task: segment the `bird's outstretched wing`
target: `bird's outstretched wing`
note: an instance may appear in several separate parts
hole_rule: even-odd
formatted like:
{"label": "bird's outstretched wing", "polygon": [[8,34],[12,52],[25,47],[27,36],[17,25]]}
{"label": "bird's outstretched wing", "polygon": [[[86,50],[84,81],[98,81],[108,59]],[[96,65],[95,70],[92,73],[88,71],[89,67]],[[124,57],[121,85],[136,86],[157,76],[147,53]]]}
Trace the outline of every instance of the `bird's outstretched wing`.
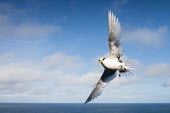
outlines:
{"label": "bird's outstretched wing", "polygon": [[85,103],[85,104],[91,101],[92,100],[93,100],[99,96],[101,95],[99,94],[101,94],[103,89],[107,83],[114,79],[116,76],[116,71],[114,70],[109,69],[105,69],[100,79],[95,86],[95,87],[89,96]]}
{"label": "bird's outstretched wing", "polygon": [[110,50],[110,54],[109,57],[112,58],[120,58],[122,56],[123,52],[120,41],[121,33],[121,27],[119,22],[115,15],[110,11],[108,13],[108,19],[109,35],[108,42]]}

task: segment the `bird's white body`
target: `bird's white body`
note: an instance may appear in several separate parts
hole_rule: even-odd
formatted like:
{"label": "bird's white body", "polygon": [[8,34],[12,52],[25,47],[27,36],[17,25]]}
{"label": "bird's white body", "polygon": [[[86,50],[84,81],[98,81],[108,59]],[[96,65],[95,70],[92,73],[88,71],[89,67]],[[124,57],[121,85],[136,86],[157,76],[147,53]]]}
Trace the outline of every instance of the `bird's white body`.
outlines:
{"label": "bird's white body", "polygon": [[123,65],[124,64],[120,62],[116,59],[111,59],[107,58],[103,61],[102,62],[101,64],[105,67],[103,68],[106,68],[116,70],[121,70],[121,68]]}
{"label": "bird's white body", "polygon": [[133,69],[128,65],[130,64],[126,64],[126,63],[121,61],[121,60],[109,58],[105,58],[106,59],[102,60],[104,58],[99,58],[101,59],[99,60],[104,68],[108,69],[115,70],[122,72],[123,71],[127,71],[131,69]]}

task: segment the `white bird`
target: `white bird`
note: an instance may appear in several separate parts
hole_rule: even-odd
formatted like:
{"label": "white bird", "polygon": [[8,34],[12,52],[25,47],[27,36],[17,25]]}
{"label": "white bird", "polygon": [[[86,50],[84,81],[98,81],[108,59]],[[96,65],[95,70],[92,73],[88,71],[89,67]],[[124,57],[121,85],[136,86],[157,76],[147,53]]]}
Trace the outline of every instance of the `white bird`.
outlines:
{"label": "white bird", "polygon": [[119,22],[115,15],[110,11],[108,13],[108,22],[109,32],[108,43],[110,51],[109,53],[109,57],[107,58],[100,58],[99,61],[105,69],[101,77],[95,86],[95,87],[87,99],[85,103],[85,104],[96,98],[101,94],[103,89],[107,83],[114,79],[118,74],[120,78],[120,76],[124,73],[129,74],[134,74],[131,71],[131,69],[133,69],[131,62],[127,61],[122,61],[121,56],[122,58],[123,53],[120,41],[121,33],[121,27]]}

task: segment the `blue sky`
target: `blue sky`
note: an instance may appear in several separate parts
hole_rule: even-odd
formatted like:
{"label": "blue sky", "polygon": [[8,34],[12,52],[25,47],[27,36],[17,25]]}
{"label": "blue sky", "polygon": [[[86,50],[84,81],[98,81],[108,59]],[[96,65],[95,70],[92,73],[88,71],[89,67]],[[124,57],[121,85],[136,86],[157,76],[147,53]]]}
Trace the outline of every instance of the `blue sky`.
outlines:
{"label": "blue sky", "polygon": [[170,75],[168,71],[170,68],[170,53],[169,55],[170,47],[169,28],[170,24],[169,19],[169,2],[158,0],[153,1],[121,0],[104,0],[92,1],[84,0],[80,1],[76,0],[57,0],[42,1],[36,0],[1,0],[0,3],[0,83],[0,102],[43,102],[66,103],[83,103],[90,93],[94,85],[100,77],[103,71],[103,67],[98,62],[98,58],[105,56],[108,52],[107,40],[108,36],[107,13],[111,10],[118,17],[122,27],[122,35],[121,39],[124,50],[124,58],[132,60],[136,66],[136,69],[134,70],[135,76],[117,78],[105,87],[104,91],[101,96],[93,101],[96,103],[170,103],[170,93],[169,89],[170,85]]}

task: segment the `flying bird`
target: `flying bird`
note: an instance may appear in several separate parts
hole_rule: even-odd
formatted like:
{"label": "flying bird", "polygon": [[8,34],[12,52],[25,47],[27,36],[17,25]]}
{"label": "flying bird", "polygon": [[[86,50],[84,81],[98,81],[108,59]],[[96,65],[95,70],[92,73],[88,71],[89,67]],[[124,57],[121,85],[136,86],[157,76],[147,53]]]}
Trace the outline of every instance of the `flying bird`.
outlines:
{"label": "flying bird", "polygon": [[120,40],[121,34],[121,27],[118,19],[110,10],[108,13],[108,21],[109,35],[108,39],[109,51],[110,49],[108,58],[100,58],[99,61],[104,68],[104,71],[102,75],[89,96],[86,101],[85,104],[93,100],[99,96],[101,95],[103,89],[107,84],[108,83],[112,80],[118,75],[120,77],[125,74],[125,75],[130,74],[134,74],[130,71],[134,68],[131,62],[129,61],[123,61],[122,59],[123,51]]}

